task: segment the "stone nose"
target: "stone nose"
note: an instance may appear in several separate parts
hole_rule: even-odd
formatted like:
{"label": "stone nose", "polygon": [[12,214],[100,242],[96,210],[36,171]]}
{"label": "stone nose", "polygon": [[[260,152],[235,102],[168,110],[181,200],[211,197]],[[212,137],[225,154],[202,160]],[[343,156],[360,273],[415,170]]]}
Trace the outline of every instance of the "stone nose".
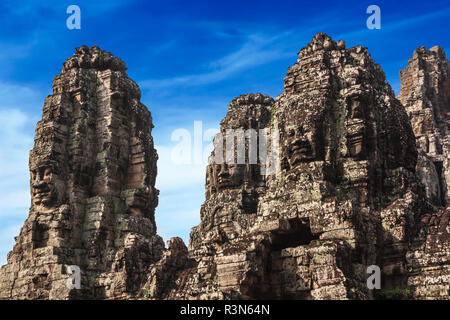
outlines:
{"label": "stone nose", "polygon": [[222,164],[219,168],[218,177],[219,175],[219,177],[228,175],[228,170],[225,164],[223,166]]}
{"label": "stone nose", "polygon": [[219,173],[219,177],[223,177],[228,175],[228,172],[226,171],[222,171]]}
{"label": "stone nose", "polygon": [[44,183],[46,182],[38,177],[33,181],[32,186],[35,188],[40,188],[44,187],[46,183]]}
{"label": "stone nose", "polygon": [[294,139],[297,140],[304,140],[305,138],[305,131],[303,127],[299,127],[295,132]]}
{"label": "stone nose", "polygon": [[307,142],[308,142],[307,137],[304,135],[300,133],[296,133],[295,137],[294,138],[294,142],[292,143],[297,144],[303,144]]}

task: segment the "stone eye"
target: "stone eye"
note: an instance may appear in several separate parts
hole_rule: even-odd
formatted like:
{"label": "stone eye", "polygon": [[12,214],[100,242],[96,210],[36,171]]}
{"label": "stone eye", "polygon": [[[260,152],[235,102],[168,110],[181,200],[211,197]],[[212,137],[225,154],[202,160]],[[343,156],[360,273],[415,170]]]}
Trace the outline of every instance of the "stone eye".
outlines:
{"label": "stone eye", "polygon": [[47,182],[49,182],[49,181],[51,177],[52,172],[51,168],[45,168],[44,172],[43,173],[42,179]]}
{"label": "stone eye", "polygon": [[295,135],[295,131],[292,129],[290,129],[288,133],[289,136],[292,137]]}
{"label": "stone eye", "polygon": [[303,127],[301,125],[298,130],[300,135],[304,135],[305,133],[305,131]]}

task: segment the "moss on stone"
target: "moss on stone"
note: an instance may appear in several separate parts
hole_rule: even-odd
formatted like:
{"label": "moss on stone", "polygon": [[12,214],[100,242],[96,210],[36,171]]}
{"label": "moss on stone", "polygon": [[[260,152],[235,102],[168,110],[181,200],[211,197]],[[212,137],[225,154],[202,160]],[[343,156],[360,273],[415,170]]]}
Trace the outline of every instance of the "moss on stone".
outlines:
{"label": "moss on stone", "polygon": [[378,290],[376,293],[377,299],[382,300],[408,300],[412,299],[413,295],[413,292],[411,288],[407,287],[405,288],[385,289]]}

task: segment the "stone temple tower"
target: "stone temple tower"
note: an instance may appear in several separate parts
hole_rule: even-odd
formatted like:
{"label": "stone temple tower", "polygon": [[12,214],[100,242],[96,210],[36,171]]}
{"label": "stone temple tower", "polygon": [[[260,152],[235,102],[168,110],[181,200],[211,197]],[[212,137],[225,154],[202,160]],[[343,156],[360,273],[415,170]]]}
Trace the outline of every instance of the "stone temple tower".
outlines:
{"label": "stone temple tower", "polygon": [[[29,166],[31,178],[30,183],[32,200],[29,215],[16,241],[14,248],[8,255],[8,264],[0,270],[0,299],[23,299],[130,298],[138,291],[144,276],[144,268],[160,258],[164,247],[163,241],[156,233],[154,211],[158,201],[158,191],[155,187],[157,155],[151,134],[152,120],[150,112],[140,101],[140,91],[136,83],[127,76],[124,61],[96,47],[83,46],[76,49],[75,54],[65,62],[61,73],[54,78],[53,93],[45,99],[42,119],[37,123],[34,147],[30,154]],[[79,267],[81,283],[80,290],[67,284],[70,276],[69,266]]]}
{"label": "stone temple tower", "polygon": [[[430,201],[418,170],[416,139],[407,110],[395,96],[380,66],[375,63],[366,48],[359,46],[346,48],[344,40],[335,41],[325,34],[319,33],[299,52],[297,62],[288,69],[284,82],[284,92],[275,99],[259,94],[243,95],[233,100],[221,125],[221,131],[232,129],[265,128],[279,132],[279,168],[272,175],[260,176],[261,164],[227,166],[216,164],[208,166],[206,176],[206,200],[201,209],[201,224],[192,229],[188,263],[178,270],[178,280],[173,280],[172,291],[159,297],[190,299],[349,299],[386,299],[393,292],[406,299],[449,299],[449,208],[435,207]],[[367,286],[368,272],[370,266],[379,266],[382,290],[373,290]],[[176,270],[176,263],[171,262],[161,266],[168,270]],[[412,82],[411,92],[423,92]],[[446,85],[444,80],[438,90],[445,91]],[[173,257],[182,251],[175,246]],[[447,111],[442,103],[438,113]],[[443,158],[440,152],[434,159]]]}

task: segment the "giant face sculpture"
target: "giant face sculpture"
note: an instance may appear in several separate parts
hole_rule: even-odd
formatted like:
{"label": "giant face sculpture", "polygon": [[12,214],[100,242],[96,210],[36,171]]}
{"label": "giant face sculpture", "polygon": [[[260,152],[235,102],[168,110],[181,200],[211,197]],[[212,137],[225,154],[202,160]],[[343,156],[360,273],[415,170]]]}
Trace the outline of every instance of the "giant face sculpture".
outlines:
{"label": "giant face sculpture", "polygon": [[222,164],[211,164],[207,166],[206,181],[206,199],[209,199],[211,195],[224,190],[237,189],[242,188],[253,195],[257,189],[265,185],[264,177],[261,173],[260,168],[258,164],[229,164],[226,163]]}
{"label": "giant face sculpture", "polygon": [[239,164],[229,164],[223,163],[225,164],[214,164],[213,169],[212,182],[218,192],[225,189],[232,189],[241,186],[244,180],[245,169],[245,165]]}
{"label": "giant face sculpture", "polygon": [[364,139],[366,126],[365,125],[363,105],[359,99],[356,98],[351,100],[348,104],[348,108],[347,125],[346,132],[348,155],[350,157],[359,158],[363,158],[365,154],[365,150]]}
{"label": "giant face sculpture", "polygon": [[323,126],[323,114],[317,110],[311,112],[299,109],[285,116],[285,124],[280,127],[280,137],[282,141],[282,167],[286,169],[291,170],[303,163],[323,160],[325,151]]}
{"label": "giant face sculpture", "polygon": [[145,215],[149,206],[149,204],[152,199],[152,194],[150,188],[146,187],[147,188],[140,188],[135,190],[129,209],[130,213],[136,215]]}
{"label": "giant face sculpture", "polygon": [[42,205],[46,207],[50,207],[54,205],[57,199],[57,195],[53,177],[54,172],[54,168],[52,164],[44,163],[31,169],[31,179],[32,201],[34,205]]}
{"label": "giant face sculpture", "polygon": [[292,125],[287,127],[286,134],[286,150],[289,164],[291,168],[302,162],[308,162],[313,161],[316,157],[315,145],[313,139],[314,135],[313,130],[304,126],[301,124],[297,125]]}
{"label": "giant face sculpture", "polygon": [[[253,154],[250,153],[251,143],[257,144],[257,139],[244,138],[246,140],[231,144],[235,153],[231,155],[226,151],[230,146],[223,141],[221,135],[215,137],[214,142],[215,148],[209,159],[209,163],[206,174],[206,199],[209,199],[212,194],[219,193],[224,190],[237,189],[244,189],[251,193],[257,189],[265,186],[265,178],[261,172],[261,163],[254,163],[258,159],[253,159]],[[239,151],[243,151],[244,158],[242,159],[239,158]],[[237,148],[246,148],[243,150]],[[222,157],[219,156],[221,151]],[[222,142],[223,146],[219,146]],[[241,136],[246,137],[245,134]]]}

